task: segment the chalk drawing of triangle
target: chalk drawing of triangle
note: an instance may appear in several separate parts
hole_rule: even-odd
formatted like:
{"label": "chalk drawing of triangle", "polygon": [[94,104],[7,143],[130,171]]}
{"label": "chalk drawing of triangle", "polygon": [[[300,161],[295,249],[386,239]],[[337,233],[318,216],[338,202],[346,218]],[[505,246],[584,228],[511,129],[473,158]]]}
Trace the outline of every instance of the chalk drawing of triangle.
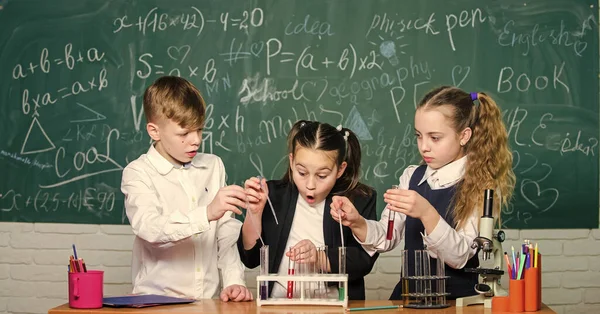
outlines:
{"label": "chalk drawing of triangle", "polygon": [[106,116],[103,115],[84,105],[80,103],[75,103],[79,106],[83,108],[92,113],[92,117],[84,119],[74,120],[69,121],[72,123],[87,122],[89,122],[98,121],[106,119]]}
{"label": "chalk drawing of triangle", "polygon": [[38,153],[49,151],[55,149],[55,146],[52,141],[48,136],[45,131],[40,124],[37,118],[38,117],[34,117],[29,128],[22,146],[20,154],[23,155]]}
{"label": "chalk drawing of triangle", "polygon": [[345,122],[344,127],[348,128],[354,132],[360,140],[372,140],[373,138],[369,131],[367,126],[357,109],[356,106],[353,106]]}

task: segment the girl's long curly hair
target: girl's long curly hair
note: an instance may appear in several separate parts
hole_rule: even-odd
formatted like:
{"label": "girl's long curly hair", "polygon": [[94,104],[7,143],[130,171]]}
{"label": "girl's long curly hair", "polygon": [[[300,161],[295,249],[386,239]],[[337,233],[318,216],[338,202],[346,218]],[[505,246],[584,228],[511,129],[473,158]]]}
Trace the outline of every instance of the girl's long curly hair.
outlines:
{"label": "girl's long curly hair", "polygon": [[471,95],[456,87],[443,86],[429,92],[418,105],[417,110],[428,109],[434,109],[441,106],[449,106],[454,116],[449,117],[457,134],[470,127],[473,135],[463,148],[464,154],[468,156],[464,176],[458,184],[454,198],[452,216],[456,225],[457,230],[463,228],[469,217],[473,215],[473,211],[478,210],[480,215],[483,213],[483,198],[485,189],[494,189],[501,200],[494,202],[493,215],[500,222],[501,206],[506,207],[512,197],[516,180],[512,167],[513,156],[509,147],[507,130],[502,120],[502,114],[494,100],[484,93],[477,93],[479,105],[471,99]]}

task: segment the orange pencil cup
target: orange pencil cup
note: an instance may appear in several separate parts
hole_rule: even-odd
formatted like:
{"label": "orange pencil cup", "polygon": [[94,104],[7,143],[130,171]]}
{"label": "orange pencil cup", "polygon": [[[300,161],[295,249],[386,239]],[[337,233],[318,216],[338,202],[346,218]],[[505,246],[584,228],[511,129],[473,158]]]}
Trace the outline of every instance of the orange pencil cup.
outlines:
{"label": "orange pencil cup", "polygon": [[493,313],[500,312],[508,312],[509,310],[509,296],[494,296],[492,299],[492,311]]}
{"label": "orange pencil cup", "polygon": [[525,305],[525,280],[514,280],[510,279],[509,282],[509,312],[523,312]]}
{"label": "orange pencil cup", "polygon": [[540,282],[539,279],[540,273],[538,268],[529,268],[524,271],[525,291],[525,311],[530,312],[534,312],[540,310],[539,303],[539,288],[538,286]]}
{"label": "orange pencil cup", "polygon": [[542,258],[541,254],[538,253],[537,256],[537,267],[536,269],[538,273],[538,287],[537,285],[538,291],[538,295],[537,293],[538,301],[538,310],[541,309],[542,301],[542,271],[541,258]]}

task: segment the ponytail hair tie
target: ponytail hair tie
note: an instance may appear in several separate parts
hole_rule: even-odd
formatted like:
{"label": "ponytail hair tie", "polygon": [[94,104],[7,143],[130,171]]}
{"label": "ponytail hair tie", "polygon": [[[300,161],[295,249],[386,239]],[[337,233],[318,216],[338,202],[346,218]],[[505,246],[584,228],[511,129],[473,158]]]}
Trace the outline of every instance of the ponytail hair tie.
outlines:
{"label": "ponytail hair tie", "polygon": [[337,131],[340,131],[341,133],[342,129],[342,125],[341,124],[336,127]]}
{"label": "ponytail hair tie", "polygon": [[305,126],[307,124],[305,122],[301,122],[299,127],[301,128]]}
{"label": "ponytail hair tie", "polygon": [[478,93],[476,92],[471,92],[470,94],[472,102],[473,101],[479,100],[478,99]]}
{"label": "ponytail hair tie", "polygon": [[345,141],[347,141],[349,136],[349,131],[346,130],[344,136],[343,136]]}

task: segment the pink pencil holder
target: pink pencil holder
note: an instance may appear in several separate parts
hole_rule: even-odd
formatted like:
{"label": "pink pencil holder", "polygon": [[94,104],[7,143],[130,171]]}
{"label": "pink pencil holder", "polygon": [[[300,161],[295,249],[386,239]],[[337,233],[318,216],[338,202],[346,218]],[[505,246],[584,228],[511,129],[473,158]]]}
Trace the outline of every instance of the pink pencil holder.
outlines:
{"label": "pink pencil holder", "polygon": [[91,270],[85,272],[80,272],[68,273],[68,282],[69,306],[72,308],[89,309],[102,307],[103,295],[103,271]]}

